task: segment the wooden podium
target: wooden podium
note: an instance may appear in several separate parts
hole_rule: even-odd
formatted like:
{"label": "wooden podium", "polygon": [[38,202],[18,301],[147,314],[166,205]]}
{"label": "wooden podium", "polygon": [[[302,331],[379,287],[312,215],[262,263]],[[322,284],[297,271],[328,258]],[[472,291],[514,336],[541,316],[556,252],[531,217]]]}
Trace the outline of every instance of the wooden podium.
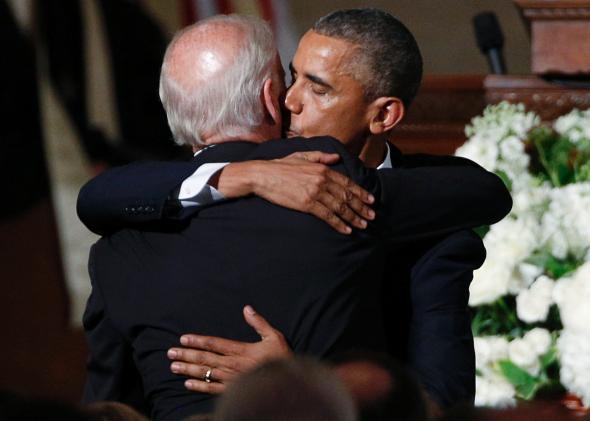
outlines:
{"label": "wooden podium", "polygon": [[531,37],[531,60],[532,72],[537,75],[547,75],[590,76],[590,0],[514,0],[528,26]]}
{"label": "wooden podium", "polygon": [[486,105],[506,101],[514,103],[524,103],[528,110],[536,112],[547,122],[576,108],[581,109],[590,108],[590,0],[513,0],[529,29],[531,40],[531,51],[532,75],[517,76],[505,75],[473,76],[426,76],[419,92],[406,117],[393,134],[393,143],[406,153],[426,152],[437,154],[452,154],[465,140],[463,129],[473,116],[480,115]]}
{"label": "wooden podium", "polygon": [[491,75],[484,80],[486,103],[495,103],[503,101],[524,103],[528,109],[540,115],[543,120],[547,121],[569,112],[574,108],[585,109],[590,107],[590,0],[514,0],[529,29],[531,37],[531,63],[533,76],[517,76]]}
{"label": "wooden podium", "polygon": [[457,147],[463,144],[465,140],[464,128],[473,117],[481,113],[486,106],[484,86],[484,76],[478,75],[427,75],[424,79],[417,95],[402,122],[392,133],[392,142],[405,153],[453,154]]}
{"label": "wooden podium", "polygon": [[490,104],[506,101],[513,103],[524,103],[527,110],[534,111],[545,121],[553,120],[575,108],[582,109],[590,108],[590,84],[587,88],[582,84],[567,84],[556,82],[549,82],[538,76],[516,76],[490,75],[485,78],[484,82],[486,102]]}

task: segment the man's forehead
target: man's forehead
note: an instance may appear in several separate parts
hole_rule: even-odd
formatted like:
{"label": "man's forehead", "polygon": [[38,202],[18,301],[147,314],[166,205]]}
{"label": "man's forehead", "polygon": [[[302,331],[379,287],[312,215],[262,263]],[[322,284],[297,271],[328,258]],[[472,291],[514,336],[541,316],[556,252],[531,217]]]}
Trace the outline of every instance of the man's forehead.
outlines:
{"label": "man's forehead", "polygon": [[292,63],[292,71],[311,74],[327,79],[347,78],[357,79],[353,73],[354,66],[352,65],[354,61],[354,57],[357,52],[357,45],[345,40],[320,34],[310,30],[302,37]]}
{"label": "man's forehead", "polygon": [[302,38],[297,49],[296,54],[314,55],[320,57],[331,57],[335,56],[348,55],[350,51],[356,49],[357,46],[351,42],[343,39],[320,34],[310,29]]}

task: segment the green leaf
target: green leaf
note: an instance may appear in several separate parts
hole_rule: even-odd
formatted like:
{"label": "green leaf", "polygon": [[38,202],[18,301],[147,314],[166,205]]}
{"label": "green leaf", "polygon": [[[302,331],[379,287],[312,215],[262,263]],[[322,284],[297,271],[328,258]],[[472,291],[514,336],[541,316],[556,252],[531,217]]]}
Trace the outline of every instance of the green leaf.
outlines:
{"label": "green leaf", "polygon": [[576,177],[576,158],[579,154],[576,145],[571,142],[568,138],[562,137],[548,127],[541,127],[531,131],[529,137],[533,146],[532,150],[531,171],[536,175],[544,175],[555,186],[561,186],[575,181]]}
{"label": "green leaf", "polygon": [[551,256],[551,254],[545,251],[541,251],[532,255],[526,259],[525,260],[526,263],[529,263],[536,266],[544,268],[546,267],[547,262]]}
{"label": "green leaf", "polygon": [[573,271],[583,263],[572,256],[569,256],[564,259],[559,259],[550,254],[548,251],[542,250],[536,252],[525,260],[525,262],[544,268],[546,273],[550,275],[552,278],[557,279]]}
{"label": "green leaf", "polygon": [[483,225],[473,229],[473,230],[479,237],[483,239],[484,237],[490,229],[490,226],[488,225]]}
{"label": "green leaf", "polygon": [[506,186],[509,191],[513,190],[512,189],[512,181],[508,175],[507,174],[507,173],[501,170],[496,170],[496,173],[500,178]]}
{"label": "green leaf", "polygon": [[511,295],[506,295],[491,303],[470,308],[472,319],[472,332],[474,336],[503,335],[507,335],[509,338],[520,337],[526,328],[526,324],[518,319],[516,312],[516,306],[515,297]]}
{"label": "green leaf", "polygon": [[547,271],[554,279],[558,279],[567,274],[575,270],[580,264],[572,258],[558,259],[553,256],[549,256],[546,263],[545,267]]}
{"label": "green leaf", "polygon": [[578,182],[583,182],[590,181],[590,159],[587,159],[585,162],[581,163],[577,166],[576,167],[576,174],[575,174],[577,183]]}
{"label": "green leaf", "polygon": [[515,388],[517,396],[526,400],[531,400],[534,396],[540,386],[538,379],[509,360],[504,360],[497,362],[502,373],[506,378]]}
{"label": "green leaf", "polygon": [[555,362],[557,361],[558,356],[558,352],[556,348],[555,347],[551,347],[549,351],[547,353],[540,357],[541,367],[542,370],[544,371]]}

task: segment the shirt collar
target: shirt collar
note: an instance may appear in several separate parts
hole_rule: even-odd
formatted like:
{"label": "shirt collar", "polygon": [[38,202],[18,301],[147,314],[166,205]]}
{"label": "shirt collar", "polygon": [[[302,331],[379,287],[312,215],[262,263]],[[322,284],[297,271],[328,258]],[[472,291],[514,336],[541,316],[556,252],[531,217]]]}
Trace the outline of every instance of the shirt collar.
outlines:
{"label": "shirt collar", "polygon": [[382,163],[377,167],[378,170],[383,169],[389,169],[393,167],[392,165],[391,156],[391,149],[388,143],[386,141],[385,143],[387,150],[386,156]]}
{"label": "shirt collar", "polygon": [[216,144],[210,144],[212,145],[208,145],[200,149],[195,152],[194,151],[193,157],[195,157],[205,150],[212,147],[216,146]]}

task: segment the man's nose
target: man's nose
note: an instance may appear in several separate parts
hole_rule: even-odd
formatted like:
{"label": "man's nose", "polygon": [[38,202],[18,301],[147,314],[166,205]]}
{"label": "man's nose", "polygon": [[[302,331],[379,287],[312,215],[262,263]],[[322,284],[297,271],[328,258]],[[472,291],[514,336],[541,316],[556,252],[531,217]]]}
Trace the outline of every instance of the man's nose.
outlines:
{"label": "man's nose", "polygon": [[296,86],[294,83],[288,90],[286,94],[285,101],[285,106],[291,113],[295,114],[299,114],[302,110],[302,102],[300,101]]}

